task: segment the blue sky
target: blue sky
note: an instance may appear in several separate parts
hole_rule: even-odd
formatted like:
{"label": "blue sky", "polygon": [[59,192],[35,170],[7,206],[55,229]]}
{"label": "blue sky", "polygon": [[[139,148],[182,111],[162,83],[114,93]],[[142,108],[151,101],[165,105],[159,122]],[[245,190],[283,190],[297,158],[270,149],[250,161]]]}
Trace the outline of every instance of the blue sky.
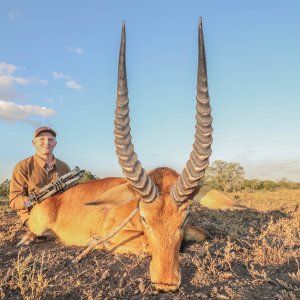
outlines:
{"label": "blue sky", "polygon": [[195,107],[197,60],[197,30],[198,18],[202,15],[206,47],[209,86],[214,122],[214,136],[212,162],[217,159],[240,163],[245,169],[247,178],[300,180],[300,33],[300,1],[238,1],[196,0],[184,1],[132,0],[102,1],[13,0],[0,2],[0,31],[1,35],[0,58],[0,181],[10,177],[14,164],[35,152],[31,143],[33,132],[38,126],[45,125],[53,127],[58,133],[55,155],[69,164],[72,169],[77,165],[101,177],[122,175],[114,151],[113,124],[116,92],[118,55],[122,20],[126,21],[127,41],[127,69],[133,142],[139,158],[146,169],[162,166],[169,166],[181,171],[187,160],[193,143]]}

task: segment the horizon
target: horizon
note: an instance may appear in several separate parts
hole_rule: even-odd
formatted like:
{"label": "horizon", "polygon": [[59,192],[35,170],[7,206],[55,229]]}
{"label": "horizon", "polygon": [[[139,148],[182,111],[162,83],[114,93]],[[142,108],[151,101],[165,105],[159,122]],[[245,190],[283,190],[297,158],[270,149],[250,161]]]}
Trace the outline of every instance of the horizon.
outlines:
{"label": "horizon", "polygon": [[202,16],[206,53],[209,91],[211,102],[214,127],[211,162],[218,160],[239,163],[245,170],[245,178],[277,181],[285,177],[288,181],[300,182],[300,108],[299,73],[300,67],[299,4],[296,0],[283,3],[273,1],[238,3],[232,0],[225,3],[192,0],[187,4],[180,1],[153,1],[149,3],[133,0],[128,2],[114,1],[63,2],[46,0],[41,3],[17,0],[12,2],[1,2],[0,22],[2,41],[0,60],[0,129],[2,141],[0,160],[0,183],[10,178],[14,167],[19,161],[35,153],[31,143],[34,131],[38,126],[48,125],[56,131],[58,143],[54,153],[56,157],[66,162],[73,169],[76,165],[99,177],[122,176],[115,152],[114,144],[113,127],[117,80],[118,53],[123,19],[126,25],[127,43],[126,48],[130,114],[133,142],[139,159],[146,170],[161,166],[171,167],[180,173],[188,159],[194,139],[198,39],[197,41],[198,19]]}

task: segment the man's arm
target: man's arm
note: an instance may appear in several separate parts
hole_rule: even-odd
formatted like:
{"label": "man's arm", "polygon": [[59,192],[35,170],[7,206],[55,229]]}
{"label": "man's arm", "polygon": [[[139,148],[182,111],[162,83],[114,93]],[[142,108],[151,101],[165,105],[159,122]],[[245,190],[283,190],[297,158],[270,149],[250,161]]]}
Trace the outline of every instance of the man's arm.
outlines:
{"label": "man's arm", "polygon": [[28,174],[25,169],[27,169],[25,167],[18,163],[14,169],[10,185],[10,198],[9,196],[10,203],[10,207],[15,210],[17,210],[17,211],[26,209],[24,203],[27,200],[28,196]]}

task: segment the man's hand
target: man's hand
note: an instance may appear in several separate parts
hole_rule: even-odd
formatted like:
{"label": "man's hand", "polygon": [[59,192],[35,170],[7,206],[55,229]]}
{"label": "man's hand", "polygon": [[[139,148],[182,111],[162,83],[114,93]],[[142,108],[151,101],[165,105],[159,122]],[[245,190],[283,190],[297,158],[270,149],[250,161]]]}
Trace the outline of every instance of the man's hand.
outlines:
{"label": "man's hand", "polygon": [[24,204],[27,210],[30,211],[34,205],[34,203],[29,199],[31,198],[27,198],[24,202]]}

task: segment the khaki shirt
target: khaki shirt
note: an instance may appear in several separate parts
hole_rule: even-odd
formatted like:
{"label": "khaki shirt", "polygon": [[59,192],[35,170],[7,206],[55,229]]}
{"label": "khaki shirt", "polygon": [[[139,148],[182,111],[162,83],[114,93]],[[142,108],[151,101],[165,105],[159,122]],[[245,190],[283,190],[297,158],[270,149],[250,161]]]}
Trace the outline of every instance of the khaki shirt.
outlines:
{"label": "khaki shirt", "polygon": [[54,163],[53,167],[49,170],[46,169],[46,162],[36,154],[35,155],[27,158],[21,161],[15,166],[11,180],[10,187],[10,205],[12,209],[16,210],[20,218],[23,225],[29,217],[29,213],[24,204],[30,192],[34,190],[36,194],[42,188],[59,177],[71,171],[68,165],[62,161],[54,158]]}

